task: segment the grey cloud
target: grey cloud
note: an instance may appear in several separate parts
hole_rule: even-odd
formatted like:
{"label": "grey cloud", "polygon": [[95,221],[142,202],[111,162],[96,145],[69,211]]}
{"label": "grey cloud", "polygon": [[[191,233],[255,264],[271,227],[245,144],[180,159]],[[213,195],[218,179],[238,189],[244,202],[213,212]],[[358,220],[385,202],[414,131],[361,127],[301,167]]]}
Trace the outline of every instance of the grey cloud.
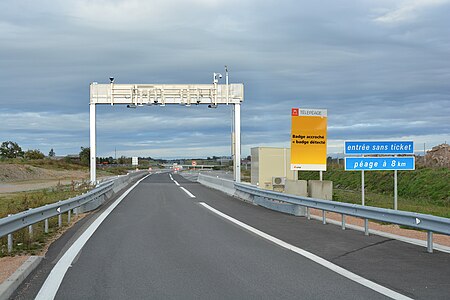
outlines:
{"label": "grey cloud", "polygon": [[[450,43],[449,1],[412,1],[327,1],[318,3],[306,1],[54,1],[3,1],[0,5],[1,66],[0,81],[2,114],[12,114],[16,120],[2,121],[1,138],[19,138],[35,147],[47,147],[53,140],[64,141],[63,151],[76,151],[79,147],[67,148],[68,140],[84,145],[88,144],[88,86],[91,81],[105,82],[111,74],[119,83],[209,83],[213,72],[223,72],[223,64],[229,64],[231,82],[245,82],[245,99],[242,109],[242,138],[244,145],[288,144],[290,129],[290,108],[295,107],[327,108],[329,112],[329,138],[333,140],[356,138],[376,139],[409,136],[433,140],[437,134],[450,135],[450,128],[447,121],[450,110],[450,62],[448,58]],[[134,146],[143,152],[157,145],[166,151],[185,153],[213,145],[208,150],[229,151],[230,113],[228,107],[211,113],[206,109],[175,108],[128,111],[124,109],[106,107],[98,109],[99,151],[110,154],[114,144],[131,151]],[[30,112],[41,114],[42,119],[28,131],[28,123],[37,122]],[[32,133],[40,133],[44,140],[27,139]],[[156,126],[158,130],[152,131],[147,128]]]}

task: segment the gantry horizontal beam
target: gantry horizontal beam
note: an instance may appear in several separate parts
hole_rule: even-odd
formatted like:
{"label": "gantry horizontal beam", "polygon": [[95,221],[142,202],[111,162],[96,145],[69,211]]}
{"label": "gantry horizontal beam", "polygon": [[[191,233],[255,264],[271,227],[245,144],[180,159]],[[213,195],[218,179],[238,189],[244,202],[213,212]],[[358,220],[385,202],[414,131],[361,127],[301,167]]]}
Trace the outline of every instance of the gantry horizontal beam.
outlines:
{"label": "gantry horizontal beam", "polygon": [[215,105],[222,104],[240,104],[243,100],[244,92],[244,88],[243,84],[229,84],[227,89],[227,85],[221,84],[126,84],[102,84],[92,83],[90,86],[90,104],[108,104],[112,105],[117,104],[144,105],[157,105],[176,104],[180,105],[203,104]]}

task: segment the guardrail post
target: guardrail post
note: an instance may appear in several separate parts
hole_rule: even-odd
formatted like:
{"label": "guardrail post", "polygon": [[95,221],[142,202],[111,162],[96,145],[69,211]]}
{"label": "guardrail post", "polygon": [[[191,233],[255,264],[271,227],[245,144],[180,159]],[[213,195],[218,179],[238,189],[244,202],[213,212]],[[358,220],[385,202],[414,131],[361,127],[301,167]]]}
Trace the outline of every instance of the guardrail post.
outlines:
{"label": "guardrail post", "polygon": [[343,213],[342,216],[342,223],[341,227],[342,225],[342,230],[345,230],[346,228],[346,217]]}
{"label": "guardrail post", "polygon": [[[11,253],[13,248],[13,238],[12,233],[11,233],[7,235],[7,249],[8,253]],[[12,215],[10,214],[8,214],[8,217]]]}
{"label": "guardrail post", "polygon": [[29,225],[28,227],[28,231],[30,239],[34,238],[33,237],[33,225]]}
{"label": "guardrail post", "polygon": [[327,224],[326,221],[326,211],[324,210],[322,210],[322,221],[324,225]]}
{"label": "guardrail post", "polygon": [[44,232],[47,233],[49,232],[49,224],[48,219],[45,219],[44,222]]}
{"label": "guardrail post", "polygon": [[68,215],[68,219],[67,220],[68,224],[70,224],[71,218],[71,211],[69,208]]}
{"label": "guardrail post", "polygon": [[427,252],[429,253],[433,253],[433,233],[432,231],[428,231],[427,234]]}
{"label": "guardrail post", "polygon": [[7,239],[7,247],[8,253],[11,253],[13,248],[13,238],[12,234],[8,234]]}
{"label": "guardrail post", "polygon": [[58,216],[58,227],[62,227],[62,216],[60,213]]}
{"label": "guardrail post", "polygon": [[310,213],[310,209],[308,206],[306,209],[307,215],[307,219],[310,220],[311,218]]}
{"label": "guardrail post", "polygon": [[369,234],[369,228],[368,219],[364,219],[364,233],[367,237]]}

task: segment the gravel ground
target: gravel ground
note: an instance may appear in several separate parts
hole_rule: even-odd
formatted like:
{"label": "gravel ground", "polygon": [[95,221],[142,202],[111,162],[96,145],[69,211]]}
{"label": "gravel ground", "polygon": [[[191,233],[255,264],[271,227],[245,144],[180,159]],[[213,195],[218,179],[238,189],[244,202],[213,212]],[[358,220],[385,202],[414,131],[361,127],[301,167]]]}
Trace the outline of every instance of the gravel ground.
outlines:
{"label": "gravel ground", "polygon": [[1,283],[14,273],[28,258],[30,256],[17,256],[13,257],[6,257],[0,258],[0,283]]}

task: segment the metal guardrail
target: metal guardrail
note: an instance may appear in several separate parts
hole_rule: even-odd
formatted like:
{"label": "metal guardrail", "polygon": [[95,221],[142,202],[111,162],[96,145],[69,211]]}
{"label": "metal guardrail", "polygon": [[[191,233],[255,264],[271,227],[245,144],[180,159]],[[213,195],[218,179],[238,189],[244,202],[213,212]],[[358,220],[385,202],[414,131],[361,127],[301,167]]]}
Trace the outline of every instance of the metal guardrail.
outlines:
{"label": "metal guardrail", "polygon": [[0,238],[4,236],[8,235],[8,252],[12,252],[12,233],[13,233],[28,226],[31,235],[32,231],[32,225],[42,221],[45,221],[45,232],[48,233],[48,219],[58,215],[58,224],[60,228],[62,223],[61,217],[63,213],[68,213],[68,222],[70,222],[71,211],[77,213],[92,210],[96,208],[102,204],[105,197],[109,197],[127,185],[130,181],[139,176],[148,172],[135,172],[127,175],[110,178],[106,181],[99,184],[96,188],[81,195],[65,200],[35,208],[12,215],[0,219]]}
{"label": "metal guardrail", "polygon": [[[415,229],[427,231],[427,251],[431,253],[433,250],[433,232],[450,235],[450,219],[424,214],[360,205],[312,198],[286,194],[258,188],[249,184],[234,183],[235,196],[251,202],[274,210],[291,213],[300,211],[296,208],[306,207],[306,216],[310,218],[310,208],[314,208],[322,211],[322,215],[323,223],[326,224],[326,216],[325,212],[334,212],[342,215],[342,229],[345,229],[345,216],[352,216],[363,219],[365,224],[365,233],[367,236],[369,232],[368,225],[368,219],[372,220],[407,226]],[[227,180],[201,174],[198,180],[201,183],[220,190],[225,182],[225,186],[229,185]],[[224,181],[224,183],[219,183],[219,181]]]}
{"label": "metal guardrail", "polygon": [[249,185],[234,183],[237,190],[261,197],[288,203],[326,211],[335,212],[340,214],[354,216],[359,218],[375,220],[385,222],[412,227],[416,229],[430,231],[450,235],[450,219],[424,214],[367,206],[311,198],[285,194],[261,189]]}
{"label": "metal guardrail", "polygon": [[35,208],[34,208],[0,219],[0,237],[1,237],[19,230],[27,226],[67,212],[91,201],[105,194],[111,190],[114,184],[112,181],[103,185],[82,195],[58,202]]}

